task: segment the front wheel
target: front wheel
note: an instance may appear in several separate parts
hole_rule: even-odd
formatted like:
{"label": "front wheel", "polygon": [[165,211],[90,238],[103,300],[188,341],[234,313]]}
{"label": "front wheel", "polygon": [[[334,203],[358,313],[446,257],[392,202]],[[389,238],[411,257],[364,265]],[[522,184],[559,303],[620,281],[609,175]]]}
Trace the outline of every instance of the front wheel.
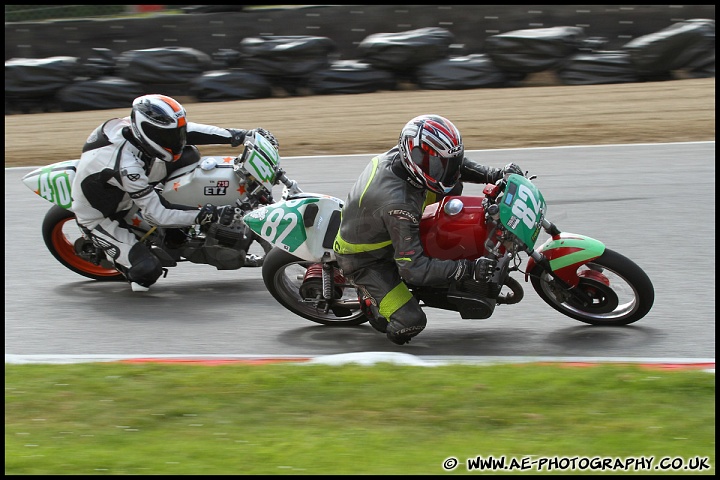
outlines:
{"label": "front wheel", "polygon": [[586,305],[574,298],[570,293],[554,284],[552,277],[537,266],[530,272],[532,285],[539,296],[554,309],[572,318],[591,325],[619,326],[633,323],[644,317],[650,310],[654,302],[654,288],[647,274],[637,265],[629,259],[618,253],[606,248],[602,255],[578,269],[579,282],[577,288],[585,292],[593,301]]}
{"label": "front wheel", "polygon": [[101,281],[125,281],[124,276],[116,269],[111,266],[107,260],[103,260],[106,265],[98,265],[89,260],[96,248],[89,243],[85,245],[90,251],[84,253],[85,257],[76,254],[76,242],[83,243],[83,235],[75,219],[74,213],[54,204],[46,214],[42,226],[42,235],[47,248],[54,257],[65,267],[78,274],[91,279]]}
{"label": "front wheel", "polygon": [[332,300],[323,299],[322,264],[305,261],[281,249],[275,248],[266,254],[262,267],[263,280],[267,289],[275,299],[288,310],[304,318],[323,325],[344,326],[358,325],[367,322],[368,318],[362,312],[355,287],[346,282],[341,272],[334,266],[333,271]]}

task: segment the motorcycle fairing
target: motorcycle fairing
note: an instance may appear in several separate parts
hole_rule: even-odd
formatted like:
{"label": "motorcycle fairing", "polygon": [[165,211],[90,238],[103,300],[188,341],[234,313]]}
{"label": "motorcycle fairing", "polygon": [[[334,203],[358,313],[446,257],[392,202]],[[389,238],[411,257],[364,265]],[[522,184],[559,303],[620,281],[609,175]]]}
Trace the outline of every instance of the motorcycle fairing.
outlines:
{"label": "motorcycle fairing", "polygon": [[[577,271],[579,267],[601,256],[605,249],[605,245],[599,241],[583,235],[563,232],[547,240],[537,251],[546,257],[549,261],[552,271],[565,282],[572,286],[576,286],[579,281]],[[532,257],[528,259],[527,272],[531,272],[536,263]],[[526,281],[529,276],[526,272]]]}
{"label": "motorcycle fairing", "polygon": [[322,244],[326,233],[331,226],[334,212],[341,210],[342,202],[337,198],[325,195],[312,196],[308,194],[301,194],[301,196],[281,201],[253,210],[243,217],[245,224],[255,233],[275,246],[306,260],[319,262],[326,258],[335,259],[331,244],[329,248]]}
{"label": "motorcycle fairing", "polygon": [[498,199],[500,220],[503,225],[531,249],[537,240],[547,208],[542,194],[529,180],[520,175],[512,174],[507,178],[507,185],[503,193]]}
{"label": "motorcycle fairing", "polygon": [[238,159],[238,163],[242,165],[247,173],[263,184],[268,191],[271,192],[276,179],[277,172],[280,162],[279,152],[260,134],[256,135],[253,143],[247,142],[243,154]]}
{"label": "motorcycle fairing", "polygon": [[22,182],[29,188],[44,199],[61,207],[66,209],[70,209],[72,204],[71,187],[76,174],[77,159],[58,162],[31,171],[22,178]]}
{"label": "motorcycle fairing", "polygon": [[[203,156],[199,161],[176,170],[162,187],[163,195],[170,203],[201,206],[209,203],[216,206],[229,205],[246,201],[251,196],[271,198],[279,167],[280,159],[278,151],[261,135],[255,135],[252,139],[246,140],[243,153],[237,157]],[[263,189],[256,189],[259,185]]]}
{"label": "motorcycle fairing", "polygon": [[205,156],[198,162],[187,166],[175,172],[162,186],[163,197],[173,204],[200,206],[208,203],[219,206],[232,204],[238,199],[245,195],[245,190],[240,188],[238,177],[234,172],[233,165],[229,163],[231,157],[222,158],[209,156]]}

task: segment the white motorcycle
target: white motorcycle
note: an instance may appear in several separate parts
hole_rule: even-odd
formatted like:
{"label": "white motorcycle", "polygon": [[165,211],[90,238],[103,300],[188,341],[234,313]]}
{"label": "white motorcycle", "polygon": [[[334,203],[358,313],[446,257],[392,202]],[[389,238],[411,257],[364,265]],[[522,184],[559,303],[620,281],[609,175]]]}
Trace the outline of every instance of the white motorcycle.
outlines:
{"label": "white motorcycle", "polygon": [[[163,268],[174,267],[183,262],[212,265],[219,270],[232,270],[244,267],[259,267],[271,245],[252,232],[241,218],[251,210],[274,202],[272,191],[274,186],[282,183],[287,191],[300,192],[296,182],[288,179],[280,165],[279,153],[268,140],[260,134],[250,131],[246,137],[242,154],[231,157],[204,156],[197,162],[177,170],[165,183],[155,186],[170,203],[188,205],[235,205],[235,217],[230,225],[213,224],[205,231],[196,225],[180,228],[160,228],[148,224],[135,206],[123,217],[139,240],[147,244],[161,262]],[[42,226],[43,239],[49,251],[60,263],[77,274],[99,281],[124,281],[125,277],[114,267],[113,263],[79,228],[72,210],[72,186],[78,160],[59,162],[33,170],[22,178],[23,183],[37,194],[53,204],[46,214]]]}

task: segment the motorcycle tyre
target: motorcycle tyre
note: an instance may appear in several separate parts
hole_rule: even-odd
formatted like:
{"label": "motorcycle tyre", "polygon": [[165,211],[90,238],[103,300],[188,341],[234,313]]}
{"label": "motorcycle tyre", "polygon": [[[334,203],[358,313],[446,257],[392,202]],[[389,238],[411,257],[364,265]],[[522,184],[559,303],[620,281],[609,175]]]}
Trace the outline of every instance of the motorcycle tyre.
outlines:
{"label": "motorcycle tyre", "polygon": [[548,295],[543,288],[541,277],[543,271],[541,267],[537,266],[530,272],[532,285],[538,295],[551,307],[567,316],[591,325],[604,326],[621,326],[633,323],[643,318],[650,310],[654,302],[654,288],[650,279],[642,269],[628,258],[612,250],[606,248],[603,254],[589,263],[591,263],[613,272],[624,279],[634,290],[638,306],[634,311],[612,318],[590,312],[586,314],[580,313],[576,310],[570,310],[562,304],[558,304],[556,300]]}
{"label": "motorcycle tyre", "polygon": [[334,326],[355,326],[367,322],[368,318],[360,312],[360,305],[358,300],[358,312],[344,319],[340,317],[333,317],[331,312],[327,314],[320,313],[314,314],[310,308],[301,309],[296,306],[299,294],[283,286],[278,276],[283,273],[286,266],[297,263],[310,263],[278,248],[273,248],[265,257],[262,267],[262,275],[265,286],[270,293],[283,307],[297,315],[306,319],[323,325]]}
{"label": "motorcycle tyre", "polygon": [[92,263],[83,259],[75,253],[73,242],[69,241],[63,233],[63,225],[69,221],[75,222],[75,213],[54,204],[46,214],[42,226],[42,235],[46,246],[50,252],[63,266],[80,275],[98,281],[125,281],[125,277],[117,270],[113,268],[109,269]]}

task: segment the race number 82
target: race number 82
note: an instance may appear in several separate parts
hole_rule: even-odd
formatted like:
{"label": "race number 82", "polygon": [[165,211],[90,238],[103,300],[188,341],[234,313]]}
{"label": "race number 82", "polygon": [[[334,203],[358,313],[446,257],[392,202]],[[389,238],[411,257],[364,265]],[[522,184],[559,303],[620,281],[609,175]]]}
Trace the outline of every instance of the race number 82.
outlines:
{"label": "race number 82", "polygon": [[307,235],[303,224],[300,220],[303,216],[303,205],[318,201],[314,199],[294,199],[282,202],[282,206],[272,209],[267,215],[258,233],[264,238],[270,241],[286,251],[293,252],[297,250],[307,239]]}
{"label": "race number 82", "polygon": [[281,207],[270,212],[262,226],[260,233],[262,237],[269,239],[283,249],[291,251],[291,246],[284,243],[285,240],[295,228],[298,223],[297,213],[291,211],[287,212]]}
{"label": "race number 82", "polygon": [[[512,213],[523,221],[527,227],[531,229],[535,227],[537,220],[537,214],[540,210],[540,206],[537,201],[531,190],[524,185],[520,185],[517,194],[517,199],[522,201],[516,201],[512,207]],[[528,200],[533,204],[530,208],[527,203]]]}

